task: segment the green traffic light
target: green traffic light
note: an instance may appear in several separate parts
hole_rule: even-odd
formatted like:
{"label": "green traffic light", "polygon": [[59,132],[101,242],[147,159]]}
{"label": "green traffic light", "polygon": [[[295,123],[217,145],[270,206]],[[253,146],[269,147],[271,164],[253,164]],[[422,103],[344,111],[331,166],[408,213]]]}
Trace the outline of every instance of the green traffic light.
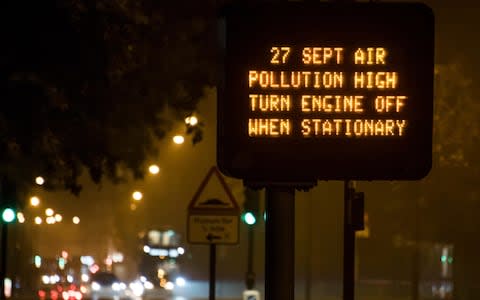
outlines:
{"label": "green traffic light", "polygon": [[58,265],[61,270],[63,270],[65,267],[66,262],[64,258],[62,257],[58,259]]}
{"label": "green traffic light", "polygon": [[243,215],[243,219],[246,224],[250,225],[254,225],[256,222],[256,218],[253,213],[249,212],[247,212]]}
{"label": "green traffic light", "polygon": [[2,213],[2,220],[7,223],[13,222],[15,219],[15,211],[11,208],[5,208]]}

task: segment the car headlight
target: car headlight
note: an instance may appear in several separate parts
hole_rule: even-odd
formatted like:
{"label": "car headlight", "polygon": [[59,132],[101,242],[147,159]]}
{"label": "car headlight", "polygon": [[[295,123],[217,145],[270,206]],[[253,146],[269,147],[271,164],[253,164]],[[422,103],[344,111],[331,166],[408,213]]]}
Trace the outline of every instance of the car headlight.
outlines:
{"label": "car headlight", "polygon": [[154,288],[153,282],[152,284],[150,281],[145,281],[144,284],[145,289],[149,289],[149,290]]}
{"label": "car headlight", "polygon": [[131,282],[129,286],[135,296],[139,297],[143,295],[144,291],[144,288],[142,283],[138,281]]}
{"label": "car headlight", "polygon": [[122,283],[116,282],[112,284],[112,289],[115,291],[120,291],[125,289],[126,287],[124,283]]}
{"label": "car headlight", "polygon": [[101,287],[99,283],[95,282],[92,282],[91,286],[92,290],[96,291],[100,290]]}
{"label": "car headlight", "polygon": [[174,285],[173,283],[169,281],[169,283],[168,281],[165,285],[165,289],[168,290],[172,290],[174,289]]}
{"label": "car headlight", "polygon": [[182,277],[177,277],[175,281],[176,285],[180,287],[182,287],[186,285],[186,280]]}

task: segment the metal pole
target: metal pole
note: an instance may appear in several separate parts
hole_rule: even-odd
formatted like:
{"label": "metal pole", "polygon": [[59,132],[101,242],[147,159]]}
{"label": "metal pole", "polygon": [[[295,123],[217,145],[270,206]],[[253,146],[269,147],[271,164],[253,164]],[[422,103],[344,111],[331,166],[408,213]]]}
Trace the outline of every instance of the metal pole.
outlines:
{"label": "metal pole", "polygon": [[267,215],[266,222],[266,242],[265,265],[265,300],[294,300],[294,294],[294,219],[295,215],[294,196],[294,189],[290,187],[266,187],[266,211]]}
{"label": "metal pole", "polygon": [[312,273],[312,240],[313,242],[312,233],[312,198],[313,196],[311,190],[307,198],[307,208],[306,212],[307,216],[306,215],[307,223],[307,237],[306,242],[307,240],[305,259],[306,278],[305,283],[305,300],[311,300]]}
{"label": "metal pole", "polygon": [[253,271],[253,258],[254,240],[254,236],[253,225],[249,225],[248,228],[248,240],[247,267],[246,282],[246,286],[248,290],[252,290],[254,288],[255,284],[255,274]]}
{"label": "metal pole", "polygon": [[355,265],[355,232],[351,225],[352,213],[352,196],[354,192],[353,186],[353,182],[346,180],[344,183],[344,233],[343,262],[344,260],[343,269],[343,300],[354,300],[354,296],[355,284],[354,280],[355,272],[354,273]]}
{"label": "metal pole", "polygon": [[414,232],[415,240],[414,242],[412,272],[413,272],[412,285],[412,300],[419,300],[419,292],[418,294],[419,286],[420,271],[419,268],[419,216],[419,207],[418,203],[419,201],[418,197],[415,197],[415,225]]}
{"label": "metal pole", "polygon": [[209,300],[215,300],[215,291],[216,267],[216,244],[214,243],[210,243],[210,260],[209,281]]}
{"label": "metal pole", "polygon": [[7,267],[7,256],[8,248],[7,250],[8,228],[8,224],[4,222],[2,222],[1,227],[1,252],[0,257],[1,255],[0,270],[0,300],[4,300],[6,299],[4,282],[5,282]]}

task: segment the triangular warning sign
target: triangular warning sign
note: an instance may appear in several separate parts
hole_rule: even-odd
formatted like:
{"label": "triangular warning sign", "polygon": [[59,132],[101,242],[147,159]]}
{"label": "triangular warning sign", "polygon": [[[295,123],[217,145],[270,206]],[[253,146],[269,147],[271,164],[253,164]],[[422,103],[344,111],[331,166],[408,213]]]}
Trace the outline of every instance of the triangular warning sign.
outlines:
{"label": "triangular warning sign", "polygon": [[234,198],[232,193],[216,166],[213,166],[206,175],[193,197],[188,207],[188,211],[203,211],[201,210],[210,211],[239,211],[238,205]]}

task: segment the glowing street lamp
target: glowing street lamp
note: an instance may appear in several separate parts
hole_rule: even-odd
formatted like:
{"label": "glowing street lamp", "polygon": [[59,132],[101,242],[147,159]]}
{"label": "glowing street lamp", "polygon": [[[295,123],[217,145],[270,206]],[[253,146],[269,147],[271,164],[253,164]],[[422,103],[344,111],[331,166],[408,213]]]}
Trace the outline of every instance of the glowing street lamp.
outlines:
{"label": "glowing street lamp", "polygon": [[149,166],[149,172],[154,175],[158,174],[160,170],[160,167],[159,169],[158,165],[153,164]]}
{"label": "glowing street lamp", "polygon": [[19,223],[24,223],[25,221],[25,217],[23,213],[22,212],[18,212],[17,215],[17,219]]}
{"label": "glowing street lamp", "polygon": [[34,222],[35,220],[35,224],[39,225],[42,224],[43,221],[41,217],[37,216],[36,218],[35,216]]}
{"label": "glowing street lamp", "polygon": [[63,218],[61,214],[56,214],[54,217],[56,222],[61,222]]}
{"label": "glowing street lamp", "polygon": [[185,122],[187,125],[194,126],[198,124],[198,118],[194,116],[189,116],[185,118]]}
{"label": "glowing street lamp", "polygon": [[183,144],[185,140],[183,136],[181,135],[177,135],[173,137],[173,142],[176,144]]}
{"label": "glowing street lamp", "polygon": [[50,208],[47,208],[45,211],[45,215],[49,217],[53,216],[54,212],[54,210]]}
{"label": "glowing street lamp", "polygon": [[137,201],[139,201],[143,198],[143,194],[139,191],[136,191],[132,193],[132,198]]}
{"label": "glowing street lamp", "polygon": [[41,176],[37,176],[35,179],[35,183],[38,185],[43,185],[45,181],[43,177]]}
{"label": "glowing street lamp", "polygon": [[78,216],[74,216],[72,219],[72,222],[75,224],[79,224],[80,222],[80,218]]}
{"label": "glowing street lamp", "polygon": [[37,206],[40,204],[40,199],[36,196],[32,196],[30,199],[30,203],[31,205],[36,207]]}

